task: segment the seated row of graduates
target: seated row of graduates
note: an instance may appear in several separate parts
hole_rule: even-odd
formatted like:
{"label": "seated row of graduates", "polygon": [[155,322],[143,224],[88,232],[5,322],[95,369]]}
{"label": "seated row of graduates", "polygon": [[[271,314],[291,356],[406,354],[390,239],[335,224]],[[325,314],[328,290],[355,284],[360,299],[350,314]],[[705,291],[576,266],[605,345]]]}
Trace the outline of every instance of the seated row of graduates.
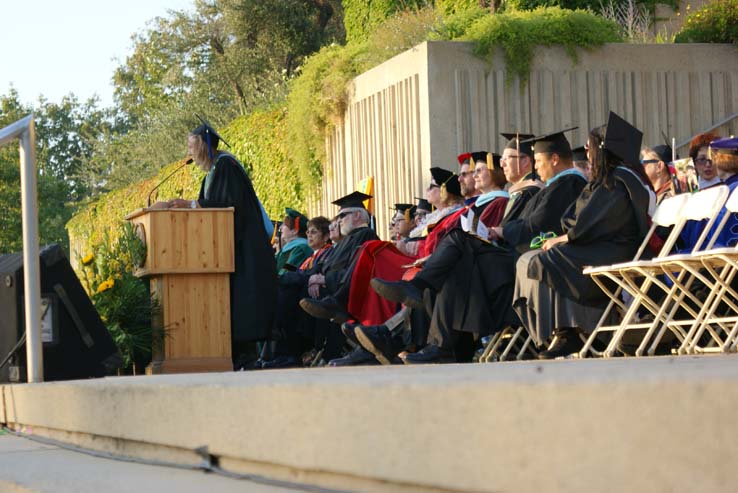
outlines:
{"label": "seated row of graduates", "polygon": [[[404,363],[409,364],[471,360],[479,338],[510,326],[524,326],[545,359],[575,352],[581,345],[581,336],[595,328],[609,300],[582,270],[585,266],[610,264],[631,259],[646,236],[656,203],[652,173],[647,173],[649,159],[640,159],[642,133],[611,111],[607,124],[590,130],[581,168],[573,164],[576,156],[564,134],[573,128],[541,136],[503,134],[508,141],[501,155],[481,151],[459,155],[459,174],[433,167],[425,198],[414,204],[397,204],[392,229],[393,242],[380,241],[370,224],[370,216],[363,204],[369,196],[355,192],[334,202],[341,209],[332,222],[323,217],[309,219],[289,208],[280,229],[284,245],[276,256],[279,283],[275,332],[252,368],[267,368],[325,363],[331,366]],[[676,192],[673,187],[659,187],[660,196]],[[738,178],[738,155],[734,173]]]}

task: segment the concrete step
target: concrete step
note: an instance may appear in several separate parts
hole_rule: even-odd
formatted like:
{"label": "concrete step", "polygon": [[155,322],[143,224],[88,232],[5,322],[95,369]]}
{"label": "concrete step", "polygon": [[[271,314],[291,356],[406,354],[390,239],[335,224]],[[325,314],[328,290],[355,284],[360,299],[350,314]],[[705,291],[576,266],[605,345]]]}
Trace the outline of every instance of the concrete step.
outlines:
{"label": "concrete step", "polygon": [[207,491],[222,493],[299,493],[305,490],[265,485],[249,481],[233,479],[200,471],[178,469],[100,458],[64,449],[60,447],[6,434],[0,437],[0,493],[128,493],[132,491],[139,493],[200,493]]}
{"label": "concrete step", "polygon": [[26,432],[117,454],[192,464],[203,461],[195,449],[204,446],[223,469],[353,491],[718,491],[733,490],[738,450],[733,432],[738,401],[738,356],[700,356],[453,365],[342,368],[111,378],[2,387],[1,421]]}

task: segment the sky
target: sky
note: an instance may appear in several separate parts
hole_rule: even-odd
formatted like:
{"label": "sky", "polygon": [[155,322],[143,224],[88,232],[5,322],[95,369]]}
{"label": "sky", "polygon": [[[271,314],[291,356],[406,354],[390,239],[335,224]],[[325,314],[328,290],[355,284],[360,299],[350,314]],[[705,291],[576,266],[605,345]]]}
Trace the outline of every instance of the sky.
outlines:
{"label": "sky", "polygon": [[0,9],[3,21],[0,25],[0,95],[8,94],[11,86],[17,90],[23,103],[35,104],[40,94],[52,102],[59,102],[65,94],[74,93],[81,102],[97,94],[102,106],[113,106],[112,74],[132,51],[132,34],[146,29],[148,21],[158,16],[166,17],[169,10],[194,10],[194,0],[0,0]]}

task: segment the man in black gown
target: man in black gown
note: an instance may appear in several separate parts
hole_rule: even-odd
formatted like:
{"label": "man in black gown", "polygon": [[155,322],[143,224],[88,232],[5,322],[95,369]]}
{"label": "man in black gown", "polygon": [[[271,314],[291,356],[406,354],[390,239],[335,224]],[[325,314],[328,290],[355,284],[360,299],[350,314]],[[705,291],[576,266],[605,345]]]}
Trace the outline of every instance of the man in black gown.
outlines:
{"label": "man in black gown", "polygon": [[[300,305],[306,313],[320,320],[330,320],[331,324],[328,330],[329,344],[335,346],[336,339],[343,339],[338,325],[351,317],[346,310],[354,264],[356,260],[356,256],[362,245],[368,241],[379,239],[374,230],[369,227],[370,218],[369,213],[364,206],[364,202],[372,197],[360,192],[354,192],[333,202],[340,207],[338,216],[341,233],[344,237],[323,264],[307,279],[308,295],[300,299]],[[344,358],[337,358],[329,362],[329,366],[342,366],[346,364],[353,364],[371,358],[371,355],[352,354]]]}
{"label": "man in black gown", "polygon": [[[272,226],[254,190],[251,180],[242,165],[232,154],[217,149],[221,139],[213,127],[203,120],[201,125],[194,129],[188,139],[188,149],[195,163],[208,173],[202,183],[198,200],[176,199],[154,205],[181,208],[217,208],[234,207],[234,236],[235,270],[230,276],[230,291],[232,355],[236,369],[241,366],[253,351],[250,346],[257,341],[264,341],[270,337],[274,321],[277,280],[274,256],[270,241]],[[203,299],[204,303],[218,301]]]}

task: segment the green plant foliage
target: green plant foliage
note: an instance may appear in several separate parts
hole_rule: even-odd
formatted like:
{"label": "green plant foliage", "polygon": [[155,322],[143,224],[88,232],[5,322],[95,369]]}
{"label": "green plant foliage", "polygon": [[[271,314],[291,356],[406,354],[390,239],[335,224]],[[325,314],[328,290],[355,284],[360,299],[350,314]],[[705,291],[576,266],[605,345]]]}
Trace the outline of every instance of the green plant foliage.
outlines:
{"label": "green plant foliage", "polygon": [[[360,41],[368,39],[376,29],[380,25],[397,12],[420,9],[432,5],[433,1],[427,0],[343,0],[344,18],[344,24],[346,31],[346,37],[348,42]],[[445,3],[453,3],[449,1]]]}
{"label": "green plant foliage", "polygon": [[529,76],[530,68],[536,46],[563,46],[573,61],[577,61],[577,48],[593,48],[609,42],[617,42],[622,40],[618,26],[614,23],[587,11],[579,10],[568,10],[557,7],[544,7],[529,11],[512,11],[478,18],[458,39],[472,41],[476,55],[491,61],[497,46],[504,50],[508,79],[518,76],[524,84]]}
{"label": "green plant foliage", "polygon": [[480,10],[480,0],[436,0],[435,3],[436,8],[442,15],[451,15],[461,13],[468,10]]}
{"label": "green plant foliage", "polygon": [[316,190],[308,188],[313,179],[300,177],[300,170],[305,169],[312,173],[319,173],[319,164],[314,161],[306,161],[298,164],[293,155],[287,132],[286,108],[282,107],[269,111],[257,112],[247,117],[240,118],[231,123],[221,134],[233,146],[231,150],[245,166],[249,173],[258,196],[270,217],[281,218],[287,206],[301,211],[306,211],[306,200]]}
{"label": "green plant foliage", "polygon": [[732,43],[738,45],[738,0],[717,0],[707,4],[702,8],[688,15],[683,27],[676,35],[675,42],[680,43],[694,42],[699,43]]}
{"label": "green plant foliage", "polygon": [[81,265],[80,279],[118,348],[123,358],[125,371],[130,371],[134,365],[141,367],[150,361],[153,341],[155,337],[161,337],[163,328],[152,326],[152,310],[158,310],[158,303],[150,298],[148,287],[144,281],[136,277],[132,273],[141,253],[142,243],[137,237],[131,225],[127,223],[116,230],[114,235],[104,234],[101,242],[79,260]]}
{"label": "green plant foliage", "polygon": [[[575,10],[577,9],[590,10],[594,12],[599,12],[603,3],[606,3],[601,0],[503,0],[502,5],[506,11],[513,10],[533,10],[542,7],[559,7],[565,9]],[[655,9],[655,5],[659,3],[668,5],[675,9],[679,6],[679,0],[639,0],[635,2],[647,8],[649,12],[653,13]],[[616,0],[614,4],[623,4],[629,0]]]}
{"label": "green plant foliage", "polygon": [[353,78],[392,57],[430,38],[439,20],[433,8],[426,8],[421,10],[403,12],[384,22],[367,40],[353,42],[343,46],[329,45],[308,59],[299,76],[293,82],[288,99],[288,133],[291,153],[300,171],[300,179],[313,190],[318,184],[321,174],[320,162],[325,162],[325,136],[339,122],[346,110],[349,94],[349,83]]}

